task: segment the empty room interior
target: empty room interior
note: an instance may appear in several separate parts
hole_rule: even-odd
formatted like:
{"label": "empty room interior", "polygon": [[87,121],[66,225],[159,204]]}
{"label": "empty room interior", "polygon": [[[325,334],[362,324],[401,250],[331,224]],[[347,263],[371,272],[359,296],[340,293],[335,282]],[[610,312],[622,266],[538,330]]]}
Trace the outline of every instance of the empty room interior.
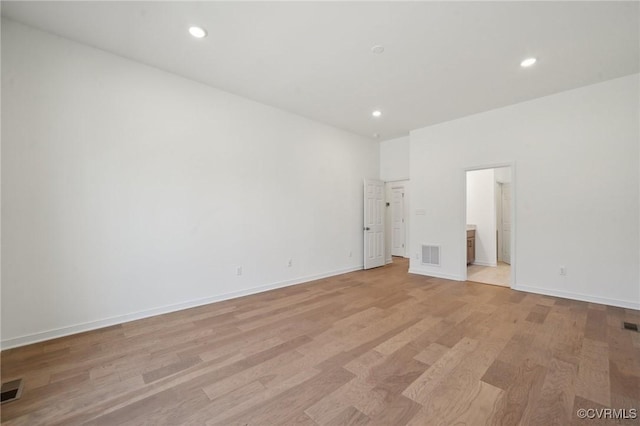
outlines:
{"label": "empty room interior", "polygon": [[640,405],[640,14],[639,2],[199,2],[1,1],[1,422],[8,425],[526,425],[637,424]]}

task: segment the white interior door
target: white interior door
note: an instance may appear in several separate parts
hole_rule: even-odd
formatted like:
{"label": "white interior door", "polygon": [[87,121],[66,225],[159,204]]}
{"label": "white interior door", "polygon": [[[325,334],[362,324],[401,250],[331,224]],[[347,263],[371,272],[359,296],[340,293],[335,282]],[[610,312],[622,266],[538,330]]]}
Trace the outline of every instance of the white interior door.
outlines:
{"label": "white interior door", "polygon": [[511,264],[511,260],[510,256],[511,252],[511,183],[504,183],[502,186],[501,202],[502,212],[502,261],[508,264]]}
{"label": "white interior door", "polygon": [[365,179],[364,186],[364,269],[368,269],[385,265],[384,254],[384,182],[377,180]]}
{"label": "white interior door", "polygon": [[405,256],[405,220],[404,197],[404,187],[398,187],[396,188],[392,188],[392,237],[391,235],[392,243],[392,247],[391,252],[393,256]]}

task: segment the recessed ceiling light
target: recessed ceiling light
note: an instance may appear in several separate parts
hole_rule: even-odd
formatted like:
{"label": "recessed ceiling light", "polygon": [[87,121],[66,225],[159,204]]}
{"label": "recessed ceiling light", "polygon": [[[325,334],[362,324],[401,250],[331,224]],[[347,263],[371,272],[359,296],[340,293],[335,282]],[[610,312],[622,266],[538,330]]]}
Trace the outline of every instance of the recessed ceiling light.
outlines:
{"label": "recessed ceiling light", "polygon": [[371,49],[372,53],[377,54],[382,54],[384,51],[384,47],[381,45],[374,45]]}
{"label": "recessed ceiling light", "polygon": [[526,59],[521,62],[521,67],[529,67],[536,63],[537,59],[532,57]]}
{"label": "recessed ceiling light", "polygon": [[206,30],[200,27],[196,26],[192,26],[189,28],[189,32],[193,37],[198,38],[203,38],[207,36],[207,34]]}
{"label": "recessed ceiling light", "polygon": [[377,110],[376,110],[372,112],[372,116],[377,118],[381,116],[382,115],[381,111]]}

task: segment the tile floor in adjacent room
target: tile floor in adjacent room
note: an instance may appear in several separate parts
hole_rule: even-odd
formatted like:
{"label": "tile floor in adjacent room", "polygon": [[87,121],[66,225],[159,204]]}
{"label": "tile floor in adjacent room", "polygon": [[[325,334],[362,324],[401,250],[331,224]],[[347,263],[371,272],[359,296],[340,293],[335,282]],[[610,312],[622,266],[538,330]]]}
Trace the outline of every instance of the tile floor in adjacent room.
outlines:
{"label": "tile floor in adjacent room", "polygon": [[510,265],[503,262],[498,262],[498,266],[494,267],[477,265],[471,265],[467,267],[467,280],[469,281],[502,286],[506,287],[510,287],[510,279],[511,269]]}

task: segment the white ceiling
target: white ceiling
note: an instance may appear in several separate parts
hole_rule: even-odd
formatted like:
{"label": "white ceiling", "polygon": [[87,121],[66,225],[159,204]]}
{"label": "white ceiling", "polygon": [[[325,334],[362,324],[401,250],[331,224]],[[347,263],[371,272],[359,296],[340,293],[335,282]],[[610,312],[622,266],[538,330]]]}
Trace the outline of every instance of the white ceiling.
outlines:
{"label": "white ceiling", "polygon": [[[407,134],[410,130],[608,79],[639,72],[640,56],[639,2],[201,2],[1,2],[4,16],[276,107],[370,137],[377,132],[383,140]],[[191,24],[205,27],[210,35],[204,40],[193,39],[186,30]],[[521,59],[535,55],[539,63],[525,70],[519,66]],[[374,55],[370,48],[380,43],[386,49],[382,55]],[[370,115],[373,109],[380,109],[384,115],[377,120]]]}

